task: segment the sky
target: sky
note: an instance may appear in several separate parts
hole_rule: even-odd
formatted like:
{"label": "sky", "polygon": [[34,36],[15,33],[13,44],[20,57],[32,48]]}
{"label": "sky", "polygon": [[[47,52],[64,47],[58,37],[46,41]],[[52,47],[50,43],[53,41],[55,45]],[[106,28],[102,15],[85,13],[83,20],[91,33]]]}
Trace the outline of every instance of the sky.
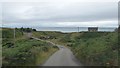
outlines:
{"label": "sky", "polygon": [[[1,4],[0,5],[2,5],[2,12],[2,14],[0,10],[0,12],[2,17],[0,17],[0,20],[2,20],[2,25],[5,27],[95,27],[117,27],[118,25],[118,19],[117,21],[118,15],[118,2],[116,1],[107,2],[101,1],[103,2],[90,2],[87,0],[85,1],[87,2],[78,2],[78,0],[72,0],[68,1],[58,2],[54,0],[50,2],[46,0],[45,1],[47,2],[14,2],[16,0],[13,0],[13,2],[7,2],[9,0],[3,0],[6,1]],[[28,1],[33,1],[31,0],[30,0]]]}

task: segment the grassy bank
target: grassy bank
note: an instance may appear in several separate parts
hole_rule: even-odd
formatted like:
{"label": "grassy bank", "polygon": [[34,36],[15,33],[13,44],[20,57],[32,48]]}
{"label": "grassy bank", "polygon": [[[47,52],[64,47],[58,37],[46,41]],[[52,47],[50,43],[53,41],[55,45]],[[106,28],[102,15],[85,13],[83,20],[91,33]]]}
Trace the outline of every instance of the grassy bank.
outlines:
{"label": "grassy bank", "polygon": [[[72,50],[74,54],[77,58],[81,62],[85,65],[100,66],[117,66],[118,64],[118,50],[119,46],[118,39],[118,33],[116,32],[84,32],[64,33],[59,32],[45,31],[38,31],[36,32],[31,32],[34,34],[32,34],[33,36],[44,40],[48,40],[53,42],[57,44],[68,46]],[[47,46],[52,44],[50,44],[42,41],[39,41],[31,39],[27,39],[26,44],[22,45],[23,43],[22,41],[26,42],[24,41],[26,40],[20,40],[21,42],[18,40],[16,42],[16,47],[13,47],[13,48],[10,46],[11,49],[13,49],[21,50],[25,48],[26,48],[30,51],[26,51],[25,49],[25,52],[30,52],[34,57],[31,56],[31,62],[33,57],[35,59],[34,62],[36,65],[42,64],[51,54],[57,50],[56,47]],[[4,49],[4,51],[6,50],[6,54],[9,50],[9,48],[6,49]],[[19,49],[19,46],[21,47],[23,46],[23,48]],[[33,63],[29,63],[31,66],[31,64],[35,65]],[[23,35],[22,37],[24,37]],[[19,52],[18,50],[17,52]],[[20,53],[22,53],[21,51]],[[28,60],[27,62],[29,62]],[[27,47],[24,47],[25,46]],[[8,51],[7,50],[8,49]]]}
{"label": "grassy bank", "polygon": [[70,39],[70,34],[69,33],[65,33],[52,31],[39,31],[37,32],[33,32],[33,36],[36,37],[37,37],[44,40],[48,40],[57,44],[63,45],[67,45],[67,41],[68,43]]}
{"label": "grassy bank", "polygon": [[118,33],[112,32],[113,33],[108,32],[110,33],[84,33],[77,36],[73,39],[75,40],[73,45],[70,45],[73,47],[71,47],[73,52],[78,59],[83,63],[86,65],[93,65],[97,66],[95,65],[99,66],[103,65],[104,66],[117,66],[118,64]]}
{"label": "grassy bank", "polygon": [[[51,48],[50,48],[48,52],[44,52],[44,51],[40,53],[37,55],[36,64],[38,66],[44,64],[49,57],[59,49],[53,47]],[[41,54],[42,54],[42,55],[41,56]]]}
{"label": "grassy bank", "polygon": [[2,43],[3,41],[2,48],[2,63],[3,61],[2,65],[5,66],[33,66],[40,65],[46,61],[48,57],[56,51],[59,49],[55,46],[54,47],[51,43],[43,42],[45,41],[40,41],[29,38],[27,38],[21,30],[17,29],[16,30],[16,36],[15,40],[13,37],[14,37],[13,33],[13,29],[6,28],[1,31],[3,32],[2,35],[3,33],[2,39],[3,37]]}
{"label": "grassy bank", "polygon": [[118,49],[119,48],[118,45],[119,47],[118,42],[118,33],[116,32],[82,32],[78,33],[71,33],[63,36],[65,37],[59,39],[61,40],[57,41],[60,43],[60,42],[64,44],[65,45],[70,47],[74,54],[78,59],[81,62],[85,65],[100,66],[117,66],[118,64],[118,56],[119,58]]}
{"label": "grassy bank", "polygon": [[[100,66],[117,66],[118,64],[118,45],[119,47],[118,42],[118,33],[116,32],[80,32],[78,33],[76,32],[72,33],[60,33],[56,36],[55,34],[56,39],[52,38],[54,39],[46,39],[49,40],[57,44],[66,45],[64,46],[69,46],[73,52],[74,54],[78,59],[81,62],[85,65]],[[49,35],[51,34],[47,35],[47,36],[51,36]]]}

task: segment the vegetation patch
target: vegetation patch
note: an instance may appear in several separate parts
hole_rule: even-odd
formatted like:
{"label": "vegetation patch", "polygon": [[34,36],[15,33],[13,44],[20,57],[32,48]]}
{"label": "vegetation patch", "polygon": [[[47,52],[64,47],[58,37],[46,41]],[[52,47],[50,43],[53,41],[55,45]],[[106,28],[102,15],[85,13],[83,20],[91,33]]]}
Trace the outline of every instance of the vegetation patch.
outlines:
{"label": "vegetation patch", "polygon": [[13,29],[8,29],[8,28],[4,30],[3,29],[3,34],[5,34],[1,37],[3,38],[2,43],[3,41],[2,48],[2,65],[5,66],[33,66],[40,65],[45,62],[46,59],[52,54],[56,51],[58,50],[58,48],[54,46],[50,43],[38,40],[36,40],[28,38],[25,37],[23,31],[22,33],[20,29],[16,29],[16,37],[14,40],[13,35]]}
{"label": "vegetation patch", "polygon": [[68,46],[73,52],[74,54],[80,61],[81,62],[85,65],[90,65],[95,66],[93,65],[97,66],[95,65],[100,66],[117,66],[118,64],[118,56],[119,58],[118,49],[119,48],[118,45],[119,47],[118,40],[118,33],[116,32],[81,32],[77,33],[79,32],[76,32],[72,33],[62,33],[57,35],[58,38],[56,39],[46,39],[49,40],[57,44]]}
{"label": "vegetation patch", "polygon": [[107,66],[117,66],[118,64],[118,34],[113,32],[111,33],[84,33],[84,34],[77,37],[76,36],[76,41],[73,43],[76,43],[72,46],[72,50],[73,52],[79,60],[83,63],[87,65],[93,65],[97,66],[95,65],[102,66],[100,65]]}

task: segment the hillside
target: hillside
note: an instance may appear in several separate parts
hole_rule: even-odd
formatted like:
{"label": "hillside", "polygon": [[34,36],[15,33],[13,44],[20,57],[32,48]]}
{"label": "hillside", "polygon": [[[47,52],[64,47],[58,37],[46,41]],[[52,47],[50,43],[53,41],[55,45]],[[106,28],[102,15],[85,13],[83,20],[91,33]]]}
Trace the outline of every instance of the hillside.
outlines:
{"label": "hillside", "polygon": [[93,65],[102,66],[100,65],[105,66],[117,66],[118,64],[118,34],[117,32],[115,33],[85,33],[81,35],[78,36],[75,40],[74,44],[72,46],[72,50],[78,59],[83,63],[87,65]]}
{"label": "hillside", "polygon": [[[73,33],[65,33],[65,34],[63,33],[59,34],[55,33],[58,35],[51,34],[58,38],[54,39],[55,38],[51,39],[47,39],[45,40],[49,40],[57,44],[68,46],[70,47],[74,54],[80,61],[81,62],[86,65],[99,66],[117,66],[118,64],[118,33],[116,32],[78,32],[80,33],[75,32]],[[50,36],[49,34],[48,36]]]}
{"label": "hillside", "polygon": [[[116,32],[79,32],[67,33],[47,31],[32,31],[32,36],[39,38],[43,40],[47,40],[55,43],[56,44],[63,45],[71,49],[79,61],[85,65],[99,66],[117,66],[118,64],[118,44],[119,46],[118,39],[118,33]],[[16,38],[14,41],[13,36],[13,29],[3,29],[3,46],[2,44],[3,50],[3,65],[23,65],[29,65],[26,63],[29,63],[31,65],[36,65],[41,64],[53,53],[57,50],[57,47],[53,46],[47,46],[52,44],[46,42],[40,41],[35,40],[31,38],[27,38],[24,34],[24,32],[19,29],[16,29]],[[21,62],[23,63],[17,63],[17,61]],[[26,57],[31,56],[28,58]]]}
{"label": "hillside", "polygon": [[54,46],[50,43],[38,40],[37,40],[30,38],[26,37],[26,36],[23,31],[20,30],[22,29],[15,29],[15,40],[14,37],[14,30],[9,28],[4,28],[2,31],[2,43],[3,41],[2,48],[2,65],[5,66],[24,66],[28,65],[29,66],[40,65],[44,63],[48,57],[56,51],[59,49],[55,46]]}
{"label": "hillside", "polygon": [[64,41],[65,45],[71,47],[71,49],[76,57],[84,64],[88,66],[88,65],[97,66],[117,66],[118,64],[118,45],[119,47],[118,42],[118,33],[116,32],[82,32],[78,33],[72,33],[65,36],[67,37],[61,38],[62,41],[58,41],[61,42],[62,42],[64,40],[67,40],[65,41],[67,42]]}

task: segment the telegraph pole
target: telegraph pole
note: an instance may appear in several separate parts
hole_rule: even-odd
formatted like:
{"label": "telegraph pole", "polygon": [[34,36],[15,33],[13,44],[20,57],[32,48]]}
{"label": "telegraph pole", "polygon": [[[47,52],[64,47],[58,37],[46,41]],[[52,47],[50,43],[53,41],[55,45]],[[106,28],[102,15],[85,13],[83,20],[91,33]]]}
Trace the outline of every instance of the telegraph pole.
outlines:
{"label": "telegraph pole", "polygon": [[15,36],[16,38],[15,34],[16,35],[15,31],[16,32],[14,27],[14,45],[15,43]]}
{"label": "telegraph pole", "polygon": [[78,33],[79,31],[79,26],[78,28]]}

